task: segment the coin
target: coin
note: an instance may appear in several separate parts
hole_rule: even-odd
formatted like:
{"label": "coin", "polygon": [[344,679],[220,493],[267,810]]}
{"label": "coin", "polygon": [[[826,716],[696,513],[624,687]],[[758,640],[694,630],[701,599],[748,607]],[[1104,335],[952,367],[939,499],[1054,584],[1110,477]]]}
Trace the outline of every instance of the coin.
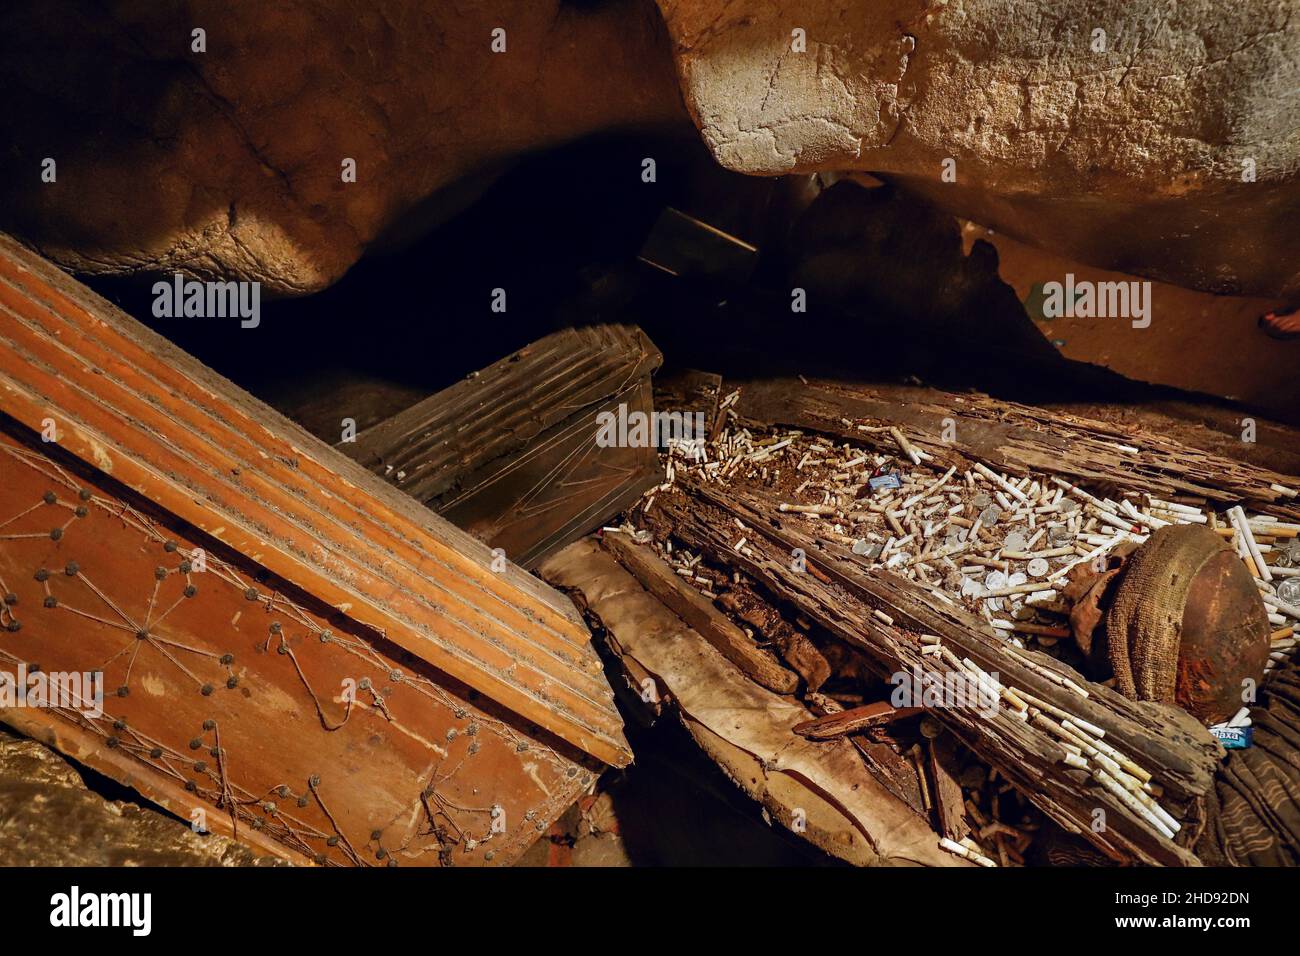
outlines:
{"label": "coin", "polygon": [[989,590],[999,589],[1007,586],[1007,577],[1005,573],[1001,571],[994,570],[989,572],[985,579],[985,585]]}
{"label": "coin", "polygon": [[981,510],[980,517],[981,524],[987,527],[997,523],[1002,513],[998,507],[991,505]]}
{"label": "coin", "polygon": [[1278,598],[1282,601],[1288,604],[1295,604],[1300,602],[1300,578],[1291,577],[1282,581],[1277,585],[1276,592]]}
{"label": "coin", "polygon": [[1019,532],[1010,532],[1003,540],[1003,551],[1020,552],[1024,552],[1027,546],[1027,540],[1023,534]]}
{"label": "coin", "polygon": [[1038,578],[1046,576],[1049,570],[1049,565],[1046,559],[1040,558],[1034,558],[1029,561],[1027,566],[1028,574],[1033,577]]}

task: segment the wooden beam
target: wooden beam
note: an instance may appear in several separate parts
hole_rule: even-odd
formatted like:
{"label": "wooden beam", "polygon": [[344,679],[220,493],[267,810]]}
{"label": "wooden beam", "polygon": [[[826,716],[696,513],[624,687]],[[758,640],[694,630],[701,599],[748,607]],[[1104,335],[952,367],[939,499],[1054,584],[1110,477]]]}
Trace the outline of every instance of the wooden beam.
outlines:
{"label": "wooden beam", "polygon": [[799,737],[792,729],[812,716],[796,699],[775,694],[753,682],[650,592],[605,549],[585,538],[547,559],[539,570],[547,580],[571,592],[606,633],[609,647],[625,667],[637,698],[676,715],[699,745],[746,794],[761,802],[772,818],[830,854],[857,865],[895,864],[961,866],[966,863],[940,849],[927,820],[894,795],[869,771],[848,740],[813,741]]}

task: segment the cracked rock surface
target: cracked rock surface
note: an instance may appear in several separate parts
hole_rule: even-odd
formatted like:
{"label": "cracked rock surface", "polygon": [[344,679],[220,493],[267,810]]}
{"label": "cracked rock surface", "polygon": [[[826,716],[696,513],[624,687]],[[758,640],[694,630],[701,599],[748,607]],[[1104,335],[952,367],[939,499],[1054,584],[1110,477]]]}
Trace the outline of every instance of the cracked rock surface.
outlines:
{"label": "cracked rock surface", "polygon": [[[718,162],[739,172],[767,174],[853,169],[890,174],[951,212],[1094,264],[1223,293],[1300,296],[1300,265],[1287,251],[1300,239],[1300,8],[1293,0],[917,0],[657,0],[671,33],[686,104]],[[955,182],[943,182],[944,160],[954,161]],[[1242,182],[1251,167],[1256,181]]]}
{"label": "cracked rock surface", "polygon": [[0,866],[244,866],[276,863],[239,844],[215,834],[201,836],[179,821],[152,808],[107,799],[88,789],[77,771],[63,758],[38,742],[0,730]]}
{"label": "cracked rock surface", "polygon": [[[292,4],[231,5],[221,0],[156,5],[136,0],[63,4],[15,0],[0,7],[0,132],[7,147],[0,189],[0,224],[67,268],[90,273],[166,273],[178,268],[203,278],[258,279],[274,294],[305,294],[330,285],[365,251],[397,244],[459,211],[519,155],[608,130],[648,131],[696,125],[719,164],[754,175],[860,170],[883,174],[961,217],[1089,264],[1214,292],[1300,299],[1300,266],[1291,251],[1300,237],[1300,4],[1295,0],[599,0],[475,0],[419,5],[402,0],[301,0]],[[57,160],[57,181],[41,182],[43,159]],[[343,183],[341,163],[356,161],[356,183]],[[193,30],[205,30],[206,51],[193,51]],[[505,52],[491,51],[496,29],[504,30]]]}
{"label": "cracked rock surface", "polygon": [[[40,0],[13,0],[0,7],[0,140],[7,146],[0,195],[0,224],[66,268],[89,273],[186,272],[205,278],[260,280],[270,293],[299,294],[320,290],[340,277],[364,250],[455,212],[514,157],[601,130],[686,123],[660,18],[651,4],[629,0],[596,5],[548,0],[466,0],[418,5],[402,0],[305,0],[291,4],[231,4],[224,0],[50,4]],[[42,160],[56,159],[56,182],[41,182]],[[356,183],[343,183],[343,160],[356,160]],[[493,30],[504,29],[505,52],[492,52]],[[206,52],[194,52],[194,29],[204,29]]]}

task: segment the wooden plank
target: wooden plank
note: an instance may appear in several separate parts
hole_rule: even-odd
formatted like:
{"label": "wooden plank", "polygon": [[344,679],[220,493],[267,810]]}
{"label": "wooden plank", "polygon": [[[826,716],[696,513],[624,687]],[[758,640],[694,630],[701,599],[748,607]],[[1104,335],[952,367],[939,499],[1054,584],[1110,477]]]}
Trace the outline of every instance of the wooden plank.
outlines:
{"label": "wooden plank", "polygon": [[970,825],[966,822],[962,788],[956,778],[956,746],[951,735],[943,734],[939,737],[928,741],[928,767],[936,817],[939,823],[940,832],[949,839],[957,842],[970,834]]}
{"label": "wooden plank", "polygon": [[654,377],[654,402],[656,410],[703,416],[702,439],[711,440],[720,432],[722,422],[717,410],[721,399],[722,376],[718,374],[691,369],[680,369],[667,373],[661,372]]}
{"label": "wooden plank", "polygon": [[513,565],[495,573],[489,549],[399,493],[10,240],[0,236],[0,409],[32,431],[53,428],[60,448],[278,577],[331,606],[340,614],[592,756],[621,766],[630,760],[617,712],[584,628],[564,599]]}
{"label": "wooden plank", "polygon": [[753,640],[695,589],[683,582],[670,566],[646,547],[635,545],[619,534],[605,534],[601,542],[629,572],[653,595],[688,624],[724,656],[760,685],[779,694],[793,694],[798,685],[798,676],[786,669],[770,654],[757,647]]}
{"label": "wooden plank", "polygon": [[913,716],[924,711],[918,707],[895,708],[887,701],[880,701],[821,717],[795,727],[794,731],[804,737],[819,740],[832,739],[860,732],[872,727]]}
{"label": "wooden plank", "polygon": [[664,479],[653,444],[598,446],[598,415],[651,416],[654,411],[649,376],[663,358],[643,332],[632,326],[600,325],[559,330],[424,400],[337,447],[364,466],[526,568],[535,566],[543,557],[604,523]]}

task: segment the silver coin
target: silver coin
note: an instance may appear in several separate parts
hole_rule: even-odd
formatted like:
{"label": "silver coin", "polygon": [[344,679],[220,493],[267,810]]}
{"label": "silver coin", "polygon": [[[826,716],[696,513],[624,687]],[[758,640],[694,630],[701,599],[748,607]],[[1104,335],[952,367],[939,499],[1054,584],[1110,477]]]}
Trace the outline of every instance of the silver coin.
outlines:
{"label": "silver coin", "polygon": [[987,508],[993,503],[991,497],[984,493],[977,493],[972,499],[972,503],[975,508],[981,510]]}
{"label": "silver coin", "polygon": [[1027,546],[1027,540],[1024,535],[1019,532],[1011,532],[1004,538],[1003,545],[1003,550],[1014,552],[1024,552]]}
{"label": "silver coin", "polygon": [[982,525],[986,527],[991,526],[997,523],[1002,513],[999,507],[991,505],[983,509],[980,514],[980,520]]}
{"label": "silver coin", "polygon": [[984,584],[989,590],[999,589],[1007,586],[1008,579],[1005,573],[1001,571],[994,570],[989,572],[986,576]]}
{"label": "silver coin", "polygon": [[1028,578],[1026,574],[1022,572],[1013,572],[1007,579],[1008,586],[1018,586],[1027,583]]}
{"label": "silver coin", "polygon": [[1291,577],[1282,581],[1277,585],[1276,592],[1278,598],[1282,601],[1288,604],[1295,604],[1300,602],[1300,578]]}
{"label": "silver coin", "polygon": [[1038,578],[1046,576],[1049,570],[1049,565],[1046,559],[1040,558],[1034,558],[1029,561],[1027,567],[1028,574],[1033,577]]}

